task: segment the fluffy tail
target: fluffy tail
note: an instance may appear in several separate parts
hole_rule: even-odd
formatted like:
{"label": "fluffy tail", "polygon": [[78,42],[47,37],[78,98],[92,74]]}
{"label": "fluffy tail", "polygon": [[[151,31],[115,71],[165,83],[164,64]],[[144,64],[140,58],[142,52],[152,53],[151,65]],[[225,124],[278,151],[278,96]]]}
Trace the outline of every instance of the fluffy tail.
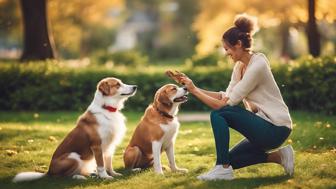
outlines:
{"label": "fluffy tail", "polygon": [[45,176],[46,174],[47,173],[31,172],[23,172],[18,174],[13,178],[12,182],[17,183],[17,182],[30,181],[36,180],[41,178]]}

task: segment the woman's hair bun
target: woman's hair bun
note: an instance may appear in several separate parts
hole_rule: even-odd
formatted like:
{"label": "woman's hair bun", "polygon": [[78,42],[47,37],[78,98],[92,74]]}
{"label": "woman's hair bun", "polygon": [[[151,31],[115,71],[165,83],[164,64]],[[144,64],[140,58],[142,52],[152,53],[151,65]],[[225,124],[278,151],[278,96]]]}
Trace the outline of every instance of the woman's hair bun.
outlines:
{"label": "woman's hair bun", "polygon": [[258,30],[257,19],[257,17],[252,16],[248,15],[245,13],[244,13],[236,16],[234,20],[234,25],[242,32],[249,33],[251,35],[255,34]]}

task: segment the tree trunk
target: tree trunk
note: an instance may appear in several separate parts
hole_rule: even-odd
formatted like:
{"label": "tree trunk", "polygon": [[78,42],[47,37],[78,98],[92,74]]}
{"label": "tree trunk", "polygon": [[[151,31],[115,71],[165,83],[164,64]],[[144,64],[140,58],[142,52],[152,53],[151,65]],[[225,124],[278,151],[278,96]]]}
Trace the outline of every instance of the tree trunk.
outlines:
{"label": "tree trunk", "polygon": [[309,53],[315,57],[319,56],[320,54],[320,37],[317,26],[316,22],[315,13],[315,0],[308,0],[308,13],[309,15],[307,27],[307,33],[308,41]]}
{"label": "tree trunk", "polygon": [[290,26],[288,22],[287,21],[283,21],[280,25],[280,29],[282,45],[281,50],[281,57],[287,59],[288,59],[292,58],[290,52],[291,49],[289,41],[289,26]]}
{"label": "tree trunk", "polygon": [[40,60],[51,59],[55,58],[55,50],[52,36],[48,29],[47,8],[47,0],[20,0],[24,26],[24,40],[23,53],[21,57],[21,61],[32,60]]}

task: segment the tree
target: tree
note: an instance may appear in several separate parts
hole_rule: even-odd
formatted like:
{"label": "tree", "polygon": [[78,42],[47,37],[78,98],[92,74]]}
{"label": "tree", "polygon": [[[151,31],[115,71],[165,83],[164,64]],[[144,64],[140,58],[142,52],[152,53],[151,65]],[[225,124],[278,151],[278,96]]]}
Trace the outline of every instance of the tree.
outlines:
{"label": "tree", "polygon": [[106,49],[113,41],[114,32],[113,30],[119,26],[126,16],[124,12],[125,7],[124,0],[74,0],[68,1],[52,0],[48,0],[48,14],[52,23],[51,27],[57,48],[62,56],[66,58],[72,58],[85,57],[94,50],[100,49],[98,50]]}
{"label": "tree", "polygon": [[[307,8],[307,0],[287,0],[275,1],[253,0],[239,0],[231,1],[210,0],[206,1],[199,1],[201,9],[193,24],[193,29],[196,31],[199,41],[196,47],[197,54],[206,54],[214,50],[214,49],[220,42],[220,37],[224,31],[233,25],[232,21],[235,15],[239,13],[246,12],[249,14],[258,16],[260,24],[262,28],[273,27],[278,27],[282,28],[281,36],[283,45],[287,45],[284,41],[288,40],[288,32],[287,30],[294,25],[301,25],[301,23],[307,23],[309,26],[307,19],[309,18]],[[336,0],[320,0],[316,2],[315,16],[316,14],[315,25],[316,26],[316,21],[324,19],[329,22],[333,22],[335,20],[335,16]],[[286,53],[286,48],[282,48],[282,54]],[[275,34],[274,39],[281,37]],[[312,37],[307,36],[308,40]],[[326,19],[323,15],[327,15]],[[315,37],[315,40],[320,40]]]}
{"label": "tree", "polygon": [[320,36],[318,30],[318,28],[316,22],[315,11],[316,7],[315,4],[315,0],[308,0],[308,18],[307,29],[308,45],[310,54],[316,57],[320,55],[320,46],[321,48],[320,41]]}
{"label": "tree", "polygon": [[52,35],[48,27],[47,8],[47,0],[35,0],[34,2],[26,0],[20,0],[23,19],[24,29],[24,39],[23,52],[21,58],[22,61],[31,60],[40,60],[51,59],[55,58],[55,49],[53,41]]}
{"label": "tree", "polygon": [[0,45],[2,48],[5,47],[16,47],[20,44],[18,42],[22,40],[12,40],[15,39],[21,39],[21,33],[18,28],[21,26],[20,11],[18,10],[18,6],[19,2],[10,0],[2,0],[4,1],[0,1]]}

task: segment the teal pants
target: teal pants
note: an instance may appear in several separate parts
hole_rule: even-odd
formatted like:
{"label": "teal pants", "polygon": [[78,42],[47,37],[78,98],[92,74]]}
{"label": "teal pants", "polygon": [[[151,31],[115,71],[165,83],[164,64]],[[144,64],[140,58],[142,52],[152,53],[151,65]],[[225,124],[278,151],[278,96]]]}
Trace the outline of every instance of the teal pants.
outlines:
{"label": "teal pants", "polygon": [[[260,163],[266,163],[267,161],[268,151],[280,147],[288,137],[292,130],[285,126],[277,126],[261,118],[253,113],[238,106],[225,106],[220,109],[211,112],[211,124],[215,140],[217,157],[216,165],[230,164],[235,169],[236,169]],[[229,151],[229,143],[230,137],[229,128],[231,128],[242,134],[245,138],[237,144]]]}

